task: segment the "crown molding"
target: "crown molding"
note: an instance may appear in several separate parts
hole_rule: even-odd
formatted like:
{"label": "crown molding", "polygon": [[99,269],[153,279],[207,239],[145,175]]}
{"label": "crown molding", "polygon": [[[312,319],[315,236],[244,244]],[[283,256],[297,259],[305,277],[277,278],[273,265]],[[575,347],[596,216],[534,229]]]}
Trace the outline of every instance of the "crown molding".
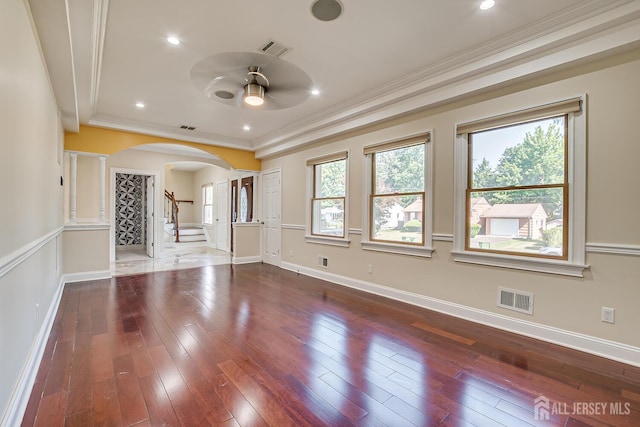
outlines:
{"label": "crown molding", "polygon": [[565,11],[546,23],[540,23],[512,33],[480,48],[451,57],[413,74],[380,87],[373,97],[357,99],[341,104],[330,110],[255,141],[256,158],[266,158],[313,143],[322,139],[358,129],[372,124],[430,108],[507,84],[548,71],[633,48],[640,42],[640,2],[627,0],[605,3],[597,0],[586,2],[580,7]]}

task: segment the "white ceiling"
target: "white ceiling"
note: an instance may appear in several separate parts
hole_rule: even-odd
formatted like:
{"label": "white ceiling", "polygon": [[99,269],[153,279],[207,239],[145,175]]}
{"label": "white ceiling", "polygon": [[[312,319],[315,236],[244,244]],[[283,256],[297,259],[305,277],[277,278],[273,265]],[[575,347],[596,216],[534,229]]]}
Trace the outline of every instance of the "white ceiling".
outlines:
{"label": "white ceiling", "polygon": [[[345,12],[333,22],[315,20],[310,11],[312,0],[265,0],[258,2],[195,0],[29,0],[65,128],[73,133],[81,123],[256,151],[261,158],[332,135],[442,103],[541,72],[638,46],[640,38],[640,0],[497,0],[494,9],[479,11],[480,0],[342,0]],[[192,67],[204,58],[224,52],[255,52],[271,39],[291,48],[281,59],[303,70],[322,93],[288,109],[237,109],[208,98],[189,80]],[[179,46],[170,45],[165,38],[176,35],[181,41]],[[179,129],[180,124],[196,127],[192,132]],[[145,109],[135,108],[138,100],[145,103]]]}

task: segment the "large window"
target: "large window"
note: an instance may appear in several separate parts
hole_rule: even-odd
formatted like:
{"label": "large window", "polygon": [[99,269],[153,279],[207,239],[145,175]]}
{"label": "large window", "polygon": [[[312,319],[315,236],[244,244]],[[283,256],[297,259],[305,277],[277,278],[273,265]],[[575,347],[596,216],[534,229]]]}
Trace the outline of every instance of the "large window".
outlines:
{"label": "large window", "polygon": [[206,184],[202,186],[202,222],[204,224],[213,224],[213,184]]}
{"label": "large window", "polygon": [[363,248],[368,249],[405,253],[424,256],[431,255],[431,215],[430,142],[430,134],[423,134],[418,136],[365,147],[364,151],[369,169],[367,173],[367,198],[366,202],[368,217],[365,221],[368,225],[363,243]]}
{"label": "large window", "polygon": [[537,270],[545,262],[584,262],[579,253],[585,251],[571,242],[583,242],[584,228],[584,149],[584,136],[581,129],[576,137],[576,121],[582,112],[581,99],[577,98],[458,126],[459,144],[456,155],[465,157],[457,163],[464,166],[464,189],[458,189],[461,200],[457,208],[460,236],[456,236],[456,250],[466,253],[500,257],[500,266],[509,266],[509,259],[531,259],[531,263],[523,262],[516,264],[518,268],[532,267]]}
{"label": "large window", "polygon": [[324,238],[342,240],[347,239],[346,230],[347,177],[348,158],[347,151],[310,160],[306,163],[309,169],[311,190],[310,205],[310,231],[308,238]]}

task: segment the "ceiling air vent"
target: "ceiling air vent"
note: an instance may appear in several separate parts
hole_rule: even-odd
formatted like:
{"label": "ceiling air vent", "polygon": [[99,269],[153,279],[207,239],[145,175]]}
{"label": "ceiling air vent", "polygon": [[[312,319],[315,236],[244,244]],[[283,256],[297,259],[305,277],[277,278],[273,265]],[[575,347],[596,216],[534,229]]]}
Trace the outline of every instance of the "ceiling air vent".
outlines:
{"label": "ceiling air vent", "polygon": [[273,40],[271,40],[259,48],[259,50],[275,57],[280,57],[291,49],[282,44]]}
{"label": "ceiling air vent", "polygon": [[531,314],[533,313],[533,294],[531,293],[521,291],[505,288],[498,288],[498,306],[504,308],[524,313]]}
{"label": "ceiling air vent", "polygon": [[180,125],[180,129],[186,130],[193,131],[197,128],[196,127],[184,125]]}

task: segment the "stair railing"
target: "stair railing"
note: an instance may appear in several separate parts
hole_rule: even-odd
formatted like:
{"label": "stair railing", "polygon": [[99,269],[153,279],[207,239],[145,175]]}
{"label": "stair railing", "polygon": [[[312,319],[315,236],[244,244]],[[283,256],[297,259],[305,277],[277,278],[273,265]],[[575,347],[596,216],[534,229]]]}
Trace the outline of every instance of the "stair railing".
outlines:
{"label": "stair railing", "polygon": [[165,188],[165,196],[171,203],[171,215],[170,222],[174,224],[175,236],[175,242],[178,243],[180,242],[179,233],[179,223],[178,214],[179,212],[178,203],[173,192],[168,192]]}

